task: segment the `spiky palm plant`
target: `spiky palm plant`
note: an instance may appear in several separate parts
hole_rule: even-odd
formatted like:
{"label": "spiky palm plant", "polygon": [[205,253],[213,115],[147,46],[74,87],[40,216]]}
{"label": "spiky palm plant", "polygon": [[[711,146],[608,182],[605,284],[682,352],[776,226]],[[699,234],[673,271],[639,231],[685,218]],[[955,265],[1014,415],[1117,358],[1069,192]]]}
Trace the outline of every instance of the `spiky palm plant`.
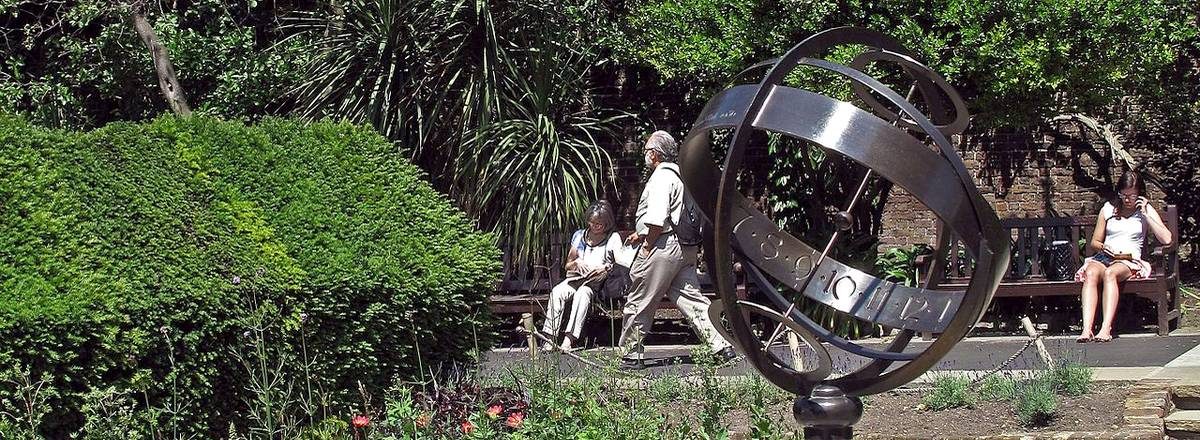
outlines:
{"label": "spiky palm plant", "polygon": [[[372,125],[382,134],[412,149],[415,158],[458,138],[471,121],[485,119],[498,108],[499,75],[496,69],[504,52],[503,41],[488,3],[445,0],[350,0],[333,9],[331,15],[326,11],[301,12],[287,19],[284,28],[291,38],[302,38],[315,55],[306,72],[307,78],[293,91],[298,101],[298,113],[311,118],[334,117]],[[433,154],[442,159],[453,155]]]}
{"label": "spiky palm plant", "polygon": [[521,66],[510,60],[505,70],[515,74],[508,78],[503,92],[500,118],[481,125],[459,148],[456,187],[474,189],[463,195],[470,205],[483,208],[486,217],[503,220],[486,226],[511,243],[517,256],[533,256],[546,247],[551,234],[570,231],[583,225],[580,215],[597,196],[606,178],[615,179],[609,154],[597,145],[601,140],[615,138],[610,128],[625,115],[597,116],[602,112],[592,111],[586,84],[591,66],[590,54],[576,49],[570,41],[557,40],[543,33],[535,38],[545,44],[524,54]]}
{"label": "spiky palm plant", "polygon": [[313,118],[331,116],[373,125],[386,136],[412,148],[414,158],[433,178],[435,185],[449,193],[468,214],[477,217],[482,228],[496,232],[497,239],[512,244],[518,260],[527,261],[544,254],[548,236],[578,227],[583,209],[601,192],[605,174],[611,178],[611,157],[597,144],[608,138],[615,118],[598,116],[609,112],[595,109],[590,101],[589,72],[600,58],[581,32],[574,32],[581,21],[565,14],[579,8],[565,8],[545,0],[516,3],[439,0],[350,0],[331,17],[312,14],[296,17],[286,27],[309,41],[317,55],[308,72],[309,78],[296,91],[302,114]]}

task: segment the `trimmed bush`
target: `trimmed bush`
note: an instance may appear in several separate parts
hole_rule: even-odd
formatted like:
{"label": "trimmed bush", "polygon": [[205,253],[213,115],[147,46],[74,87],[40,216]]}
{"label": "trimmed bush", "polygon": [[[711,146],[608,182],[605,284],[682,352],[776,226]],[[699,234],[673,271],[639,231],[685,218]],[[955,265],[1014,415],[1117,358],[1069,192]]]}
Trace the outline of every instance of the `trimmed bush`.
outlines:
{"label": "trimmed bush", "polygon": [[42,419],[41,434],[57,439],[83,426],[83,395],[113,388],[145,407],[174,409],[168,424],[195,432],[228,430],[230,418],[244,409],[246,371],[234,354],[248,330],[248,310],[269,303],[284,333],[276,335],[286,347],[304,335],[312,376],[336,402],[347,402],[360,381],[371,390],[384,390],[396,378],[417,377],[419,367],[469,360],[469,353],[493,343],[485,300],[498,272],[498,254],[489,235],[482,234],[423,180],[420,172],[370,129],[341,124],[269,120],[252,127],[205,118],[178,119],[167,116],[145,124],[114,124],[86,134],[44,130],[7,115],[0,120],[0,245],[0,380],[0,410],[20,415],[19,380],[45,381],[51,414]]}

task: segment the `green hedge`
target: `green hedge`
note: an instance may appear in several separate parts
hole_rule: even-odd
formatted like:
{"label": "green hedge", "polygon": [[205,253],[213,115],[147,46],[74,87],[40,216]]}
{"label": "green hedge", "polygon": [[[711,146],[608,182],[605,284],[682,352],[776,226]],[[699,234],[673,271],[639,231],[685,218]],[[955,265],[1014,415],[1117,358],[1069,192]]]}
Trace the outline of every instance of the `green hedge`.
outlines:
{"label": "green hedge", "polygon": [[[471,349],[488,347],[494,341],[485,301],[498,273],[498,253],[491,241],[422,180],[420,172],[370,129],[341,124],[269,120],[252,127],[205,118],[180,119],[165,117],[143,124],[114,124],[87,134],[44,130],[7,115],[0,120],[0,245],[0,377],[0,410],[20,415],[19,377],[48,381],[51,413],[42,419],[42,432],[54,438],[80,429],[84,394],[114,385],[146,408],[166,408],[173,397],[187,403],[176,419],[199,431],[219,432],[245,412],[247,373],[235,354],[245,351],[254,310],[269,312],[277,355],[297,347],[303,333],[310,374],[338,402],[350,402],[359,382],[375,390],[418,374],[417,340],[424,366],[468,360]],[[291,361],[281,368],[293,373],[302,367]]]}

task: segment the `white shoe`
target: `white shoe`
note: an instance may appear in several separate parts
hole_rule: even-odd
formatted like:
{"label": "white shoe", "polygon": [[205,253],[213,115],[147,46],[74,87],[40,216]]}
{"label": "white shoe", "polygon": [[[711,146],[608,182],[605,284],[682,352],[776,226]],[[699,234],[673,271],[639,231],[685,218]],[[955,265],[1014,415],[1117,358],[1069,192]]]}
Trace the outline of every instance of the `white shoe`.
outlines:
{"label": "white shoe", "polygon": [[574,338],[570,337],[571,336],[566,336],[560,345],[560,349],[565,352],[568,352],[572,350],[573,342]]}

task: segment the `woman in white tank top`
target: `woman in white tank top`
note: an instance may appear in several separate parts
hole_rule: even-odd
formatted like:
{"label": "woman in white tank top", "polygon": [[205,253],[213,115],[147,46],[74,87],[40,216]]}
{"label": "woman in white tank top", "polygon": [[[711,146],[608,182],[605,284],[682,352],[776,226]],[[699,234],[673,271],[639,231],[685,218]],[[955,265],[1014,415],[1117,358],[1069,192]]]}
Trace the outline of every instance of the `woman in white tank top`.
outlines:
{"label": "woman in white tank top", "polygon": [[[1143,196],[1144,184],[1137,172],[1128,170],[1121,175],[1116,186],[1117,200],[1104,203],[1088,246],[1096,253],[1085,260],[1083,266],[1076,272],[1075,279],[1083,283],[1081,295],[1083,322],[1083,327],[1077,342],[1106,342],[1112,340],[1112,326],[1118,301],[1120,283],[1128,279],[1146,278],[1150,276],[1151,268],[1148,262],[1142,259],[1142,249],[1147,231],[1152,232],[1157,240],[1164,245],[1171,243],[1172,237],[1155,208]],[[1103,319],[1099,332],[1093,335],[1092,331],[1099,297],[1103,291]]]}

